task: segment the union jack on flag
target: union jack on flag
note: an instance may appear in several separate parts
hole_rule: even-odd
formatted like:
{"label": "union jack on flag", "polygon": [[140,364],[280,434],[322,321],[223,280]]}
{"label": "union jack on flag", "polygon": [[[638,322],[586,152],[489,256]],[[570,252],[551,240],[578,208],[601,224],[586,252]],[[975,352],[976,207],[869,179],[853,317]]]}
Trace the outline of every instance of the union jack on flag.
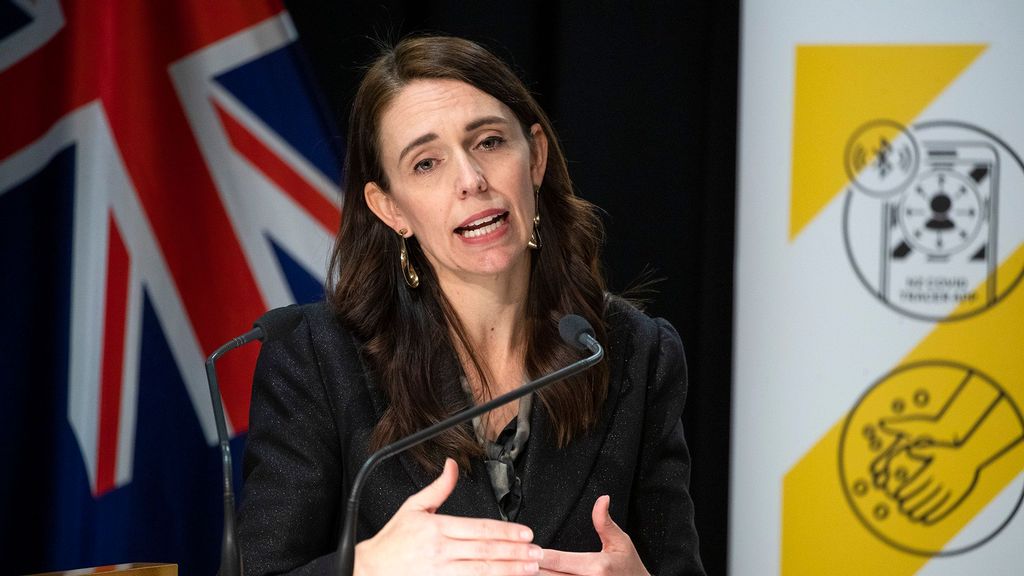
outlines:
{"label": "union jack on flag", "polygon": [[[268,308],[321,298],[327,258],[340,218],[340,143],[321,108],[288,14],[275,0],[174,0],[0,0],[0,300],[4,309],[0,343],[0,543],[5,570],[20,573],[124,562],[175,562],[183,574],[214,573],[220,544],[219,450],[202,361],[214,348],[245,330]],[[248,414],[252,370],[258,349],[254,346],[226,356],[218,366],[238,473]]]}

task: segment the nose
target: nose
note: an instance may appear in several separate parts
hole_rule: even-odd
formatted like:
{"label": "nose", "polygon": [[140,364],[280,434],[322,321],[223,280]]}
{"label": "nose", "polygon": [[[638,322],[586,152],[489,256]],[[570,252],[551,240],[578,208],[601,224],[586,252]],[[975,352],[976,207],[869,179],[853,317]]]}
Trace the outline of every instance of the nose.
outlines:
{"label": "nose", "polygon": [[463,153],[458,155],[457,163],[458,167],[456,185],[456,190],[460,196],[466,196],[487,190],[488,185],[482,169],[470,154]]}

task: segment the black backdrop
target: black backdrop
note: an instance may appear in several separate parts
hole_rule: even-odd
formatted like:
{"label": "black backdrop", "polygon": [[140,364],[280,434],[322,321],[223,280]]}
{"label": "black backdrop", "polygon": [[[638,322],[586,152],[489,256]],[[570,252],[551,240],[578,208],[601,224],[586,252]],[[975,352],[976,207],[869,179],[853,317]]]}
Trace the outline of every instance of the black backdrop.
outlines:
{"label": "black backdrop", "polygon": [[375,41],[398,38],[411,32],[448,33],[480,42],[514,65],[551,117],[567,154],[578,193],[603,208],[608,232],[604,261],[611,289],[621,292],[645,275],[660,279],[647,307],[649,313],[667,318],[678,328],[688,352],[690,389],[684,421],[693,460],[691,491],[695,500],[702,555],[709,574],[725,574],[728,503],[736,132],[739,0],[659,2],[456,2],[420,1],[357,3],[322,0],[286,0],[314,72],[324,89],[342,135],[345,131],[347,111],[363,65],[375,54]]}

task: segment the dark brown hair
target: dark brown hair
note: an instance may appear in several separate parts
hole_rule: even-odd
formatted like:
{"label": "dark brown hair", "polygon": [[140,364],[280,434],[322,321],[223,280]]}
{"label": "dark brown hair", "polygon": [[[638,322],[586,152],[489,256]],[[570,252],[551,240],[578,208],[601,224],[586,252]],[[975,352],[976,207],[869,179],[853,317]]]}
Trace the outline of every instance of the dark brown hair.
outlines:
{"label": "dark brown hair", "polygon": [[[373,181],[386,191],[390,189],[380,161],[380,122],[385,109],[409,82],[419,79],[450,79],[465,82],[501,101],[514,112],[529,139],[529,127],[538,122],[549,140],[546,174],[539,195],[541,250],[533,251],[526,311],[525,373],[535,377],[576,360],[580,354],[561,342],[556,323],[567,312],[582,315],[593,325],[600,341],[606,340],[603,322],[604,284],[598,261],[604,231],[592,205],[575,196],[564,156],[548,118],[521,81],[502,60],[475,43],[455,37],[407,37],[392,48],[385,48],[368,70],[356,94],[350,114],[345,169],[343,217],[328,271],[327,298],[338,317],[366,342],[363,354],[388,399],[388,406],[371,437],[372,450],[440,420],[470,403],[456,382],[435,382],[431,377],[441,363],[453,361],[457,340],[488,391],[488,380],[460,322],[414,238],[407,241],[410,259],[421,276],[419,289],[407,288],[399,264],[400,237],[373,214],[365,202],[364,184]],[[536,439],[564,445],[595,422],[607,392],[608,369],[605,364],[544,390],[539,396],[554,425],[555,439]],[[413,450],[413,455],[426,469],[437,470],[446,456],[455,458],[464,469],[481,450],[470,429],[461,427]]]}

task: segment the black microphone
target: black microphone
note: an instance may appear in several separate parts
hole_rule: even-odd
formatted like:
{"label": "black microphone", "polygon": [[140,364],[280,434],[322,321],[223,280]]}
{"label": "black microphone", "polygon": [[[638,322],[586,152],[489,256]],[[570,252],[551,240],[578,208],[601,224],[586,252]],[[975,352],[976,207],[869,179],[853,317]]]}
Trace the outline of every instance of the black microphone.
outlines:
{"label": "black microphone", "polygon": [[291,305],[268,311],[254,323],[253,329],[229,341],[210,354],[205,363],[206,371],[221,452],[224,495],[224,526],[222,538],[221,562],[218,574],[222,576],[241,576],[243,571],[240,553],[237,543],[235,520],[235,501],[232,478],[232,459],[223,406],[216,374],[215,363],[219,357],[232,350],[255,340],[267,341],[276,339],[294,329],[301,322],[302,315],[299,306]]}
{"label": "black microphone", "polygon": [[586,319],[570,313],[559,320],[559,333],[564,341],[578,350],[589,350],[591,355],[579,360],[482,404],[474,406],[453,415],[431,426],[386,446],[370,455],[355,477],[348,501],[345,519],[339,546],[339,573],[344,576],[352,576],[354,568],[354,553],[359,502],[363,486],[368,476],[381,462],[414,446],[431,439],[446,431],[507,403],[511,402],[556,382],[581,372],[596,364],[603,358],[604,349],[596,339],[592,328]]}

